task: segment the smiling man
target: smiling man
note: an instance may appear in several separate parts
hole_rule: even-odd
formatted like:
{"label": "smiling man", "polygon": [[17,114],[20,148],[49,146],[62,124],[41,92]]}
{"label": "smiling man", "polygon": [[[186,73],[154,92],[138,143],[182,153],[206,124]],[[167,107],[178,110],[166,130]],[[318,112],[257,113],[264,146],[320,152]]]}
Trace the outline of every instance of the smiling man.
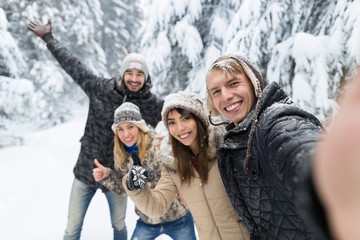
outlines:
{"label": "smiling man", "polygon": [[89,110],[84,134],[81,139],[81,149],[73,172],[75,176],[71,192],[67,227],[65,231],[64,239],[68,240],[73,239],[80,239],[83,222],[89,205],[98,188],[102,189],[108,201],[111,219],[114,235],[114,239],[127,239],[127,233],[125,221],[127,198],[107,189],[99,183],[94,180],[92,173],[93,168],[95,167],[94,161],[95,157],[102,165],[113,169],[114,163],[113,156],[114,138],[114,134],[111,128],[113,121],[114,110],[124,102],[131,102],[139,107],[143,118],[147,123],[155,127],[161,119],[161,113],[163,102],[150,92],[151,81],[147,65],[143,56],[137,53],[131,53],[126,56],[123,61],[120,70],[120,77],[109,79],[97,76],[90,71],[67,49],[58,41],[52,36],[52,28],[50,19],[46,25],[32,22],[28,25],[28,29],[44,40],[49,50],[62,67],[81,88],[89,98]]}
{"label": "smiling man", "polygon": [[251,234],[251,239],[318,239],[303,219],[301,208],[308,198],[302,190],[311,180],[311,162],[314,146],[323,130],[322,124],[315,116],[297,107],[276,82],[272,83],[264,89],[264,82],[258,66],[243,56],[236,54],[228,54],[217,59],[211,66],[207,74],[206,81],[208,94],[207,99],[207,106],[212,116],[221,115],[231,121],[226,128],[227,132],[224,138],[224,142],[217,151],[219,170],[228,195],[236,211]]}
{"label": "smiling man", "polygon": [[122,79],[121,85],[129,90],[129,91],[136,92],[140,91],[144,86],[146,81],[144,80],[149,78],[148,77],[148,70],[147,65],[144,58],[141,54],[135,53],[131,53],[126,56],[122,62],[120,70],[120,76]]}

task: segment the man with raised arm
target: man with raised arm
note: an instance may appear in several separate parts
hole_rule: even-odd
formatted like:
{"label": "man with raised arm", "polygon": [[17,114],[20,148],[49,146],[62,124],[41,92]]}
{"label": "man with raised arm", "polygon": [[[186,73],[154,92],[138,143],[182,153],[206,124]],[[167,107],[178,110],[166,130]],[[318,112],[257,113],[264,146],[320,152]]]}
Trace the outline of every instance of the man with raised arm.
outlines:
{"label": "man with raised arm", "polygon": [[114,110],[125,101],[133,103],[139,107],[143,118],[149,124],[155,127],[161,119],[161,112],[163,101],[159,99],[150,91],[151,85],[151,80],[147,65],[143,56],[137,53],[130,53],[124,58],[119,71],[121,77],[108,79],[100,77],[95,75],[83,65],[72,53],[53,37],[51,21],[49,19],[48,24],[44,25],[34,22],[28,23],[28,29],[43,39],[49,50],[62,67],[82,89],[89,98],[89,110],[86,124],[84,134],[81,139],[81,149],[74,170],[75,177],[71,191],[67,226],[65,232],[64,239],[80,239],[81,231],[85,215],[92,198],[98,188],[102,189],[107,199],[109,204],[112,226],[114,230],[114,239],[127,239],[127,233],[125,221],[127,198],[110,191],[94,180],[92,173],[95,157],[103,166],[113,168],[114,164],[113,157],[113,141],[114,135],[111,128],[113,121]]}

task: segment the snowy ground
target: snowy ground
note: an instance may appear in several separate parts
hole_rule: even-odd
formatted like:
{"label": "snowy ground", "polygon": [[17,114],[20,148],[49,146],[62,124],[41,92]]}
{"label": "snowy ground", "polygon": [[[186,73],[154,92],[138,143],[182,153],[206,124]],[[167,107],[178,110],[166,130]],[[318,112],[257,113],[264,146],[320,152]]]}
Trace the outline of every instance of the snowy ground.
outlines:
{"label": "snowy ground", "polygon": [[[1,171],[0,180],[3,184],[0,191],[0,224],[2,240],[21,240],[25,239],[34,240],[62,239],[66,223],[70,190],[73,179],[73,169],[80,147],[79,140],[82,135],[85,124],[86,112],[80,111],[79,115],[74,120],[47,130],[38,132],[31,132],[24,128],[25,144],[19,147],[9,147],[0,150]],[[108,207],[105,196],[98,190],[89,207],[83,227],[82,238],[86,240],[112,239],[112,231]],[[134,212],[134,206],[129,198],[126,219],[129,239],[133,231],[137,217]],[[163,235],[156,239],[171,239]]]}

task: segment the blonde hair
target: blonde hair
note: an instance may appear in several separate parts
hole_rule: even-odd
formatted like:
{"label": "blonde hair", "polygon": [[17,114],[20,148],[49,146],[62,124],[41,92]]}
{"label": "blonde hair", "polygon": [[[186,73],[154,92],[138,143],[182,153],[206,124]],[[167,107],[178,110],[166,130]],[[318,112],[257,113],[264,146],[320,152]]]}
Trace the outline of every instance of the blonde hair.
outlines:
{"label": "blonde hair", "polygon": [[[125,151],[125,147],[123,143],[121,141],[116,133],[115,132],[114,141],[114,165],[115,169],[120,170],[122,170],[123,165],[125,161],[129,156],[130,154]],[[138,128],[138,137],[136,145],[138,149],[138,154],[141,160],[142,164],[145,158],[146,158],[148,153],[147,150],[149,145],[150,139],[150,134],[149,132],[145,133],[139,128],[136,126],[134,126]]]}

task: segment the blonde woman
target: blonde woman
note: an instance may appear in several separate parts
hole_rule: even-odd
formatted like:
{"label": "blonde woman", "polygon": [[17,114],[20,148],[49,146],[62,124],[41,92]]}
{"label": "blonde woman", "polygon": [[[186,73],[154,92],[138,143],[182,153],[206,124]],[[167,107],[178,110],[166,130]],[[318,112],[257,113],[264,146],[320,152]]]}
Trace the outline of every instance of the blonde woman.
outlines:
{"label": "blonde woman", "polygon": [[[162,167],[161,158],[159,153],[159,149],[156,145],[154,129],[146,124],[142,118],[138,107],[131,103],[125,102],[115,111],[112,129],[115,133],[114,140],[114,153],[115,171],[104,167],[95,160],[97,167],[93,171],[94,178],[110,190],[122,195],[126,196],[125,190],[120,179],[132,168],[137,165],[141,165],[149,169],[145,173],[144,182],[151,181],[150,187],[154,188],[159,180]],[[131,239],[153,239],[162,234],[166,234],[173,239],[196,239],[193,219],[189,211],[181,202],[177,195],[170,204],[169,209],[162,214],[156,217],[150,217],[137,209],[135,209],[136,213],[139,217],[133,234]]]}

